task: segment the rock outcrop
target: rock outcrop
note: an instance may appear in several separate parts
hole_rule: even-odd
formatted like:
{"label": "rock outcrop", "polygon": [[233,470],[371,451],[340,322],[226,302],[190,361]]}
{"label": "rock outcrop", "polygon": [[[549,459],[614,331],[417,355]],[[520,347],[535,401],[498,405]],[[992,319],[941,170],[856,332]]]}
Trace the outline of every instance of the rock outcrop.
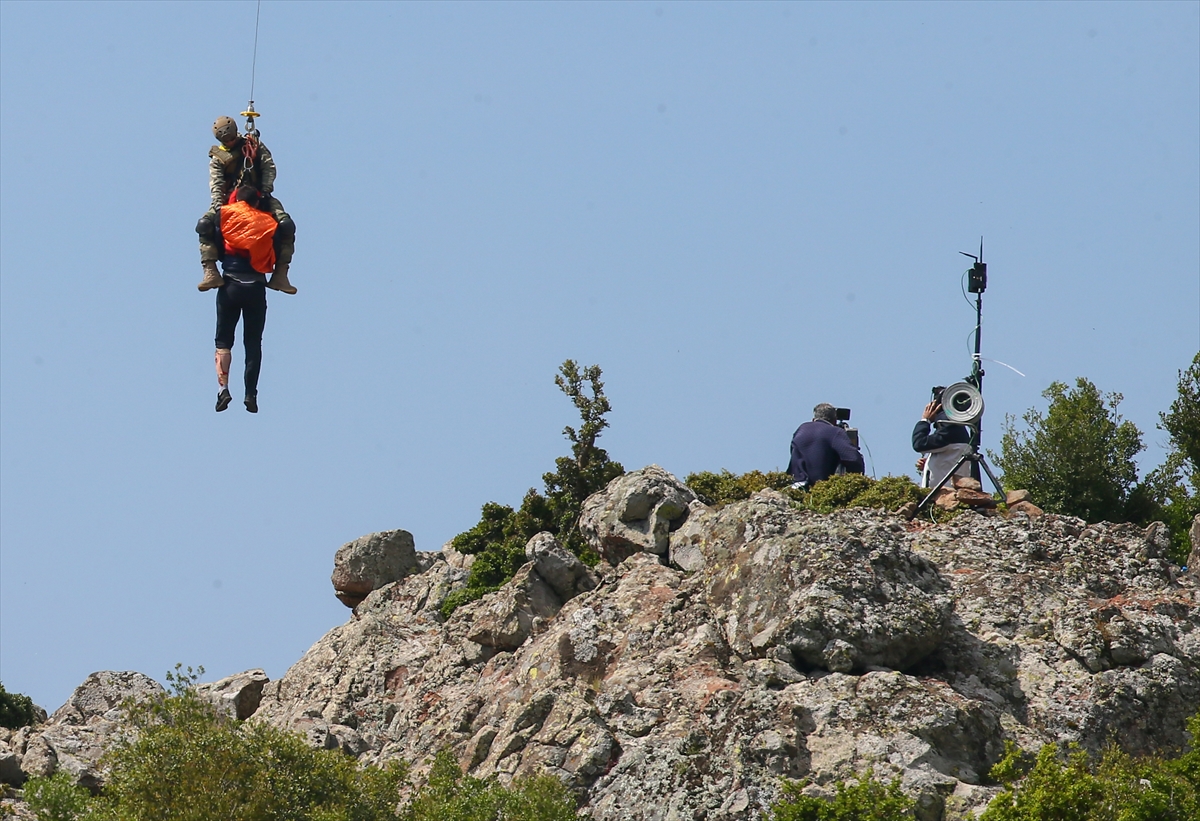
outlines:
{"label": "rock outcrop", "polygon": [[[806,779],[808,793],[830,795],[836,782],[872,768],[878,778],[896,777],[918,802],[921,821],[965,819],[995,794],[984,778],[1008,739],[1031,751],[1050,741],[1073,741],[1094,750],[1115,738],[1133,752],[1172,750],[1184,741],[1184,721],[1200,704],[1200,593],[1168,560],[1165,528],[1085,523],[1074,518],[1017,512],[1006,518],[969,511],[940,526],[862,508],[823,515],[797,509],[772,490],[719,509],[707,507],[666,471],[654,466],[616,480],[586,502],[583,531],[606,562],[589,570],[545,533],[528,543],[525,566],[501,589],[442,618],[440,604],[465,583],[467,561],[451,552],[365,594],[348,621],[323,637],[279,680],[266,683],[252,719],[303,732],[311,743],[376,763],[399,756],[412,762],[419,781],[433,753],[448,747],[475,776],[501,778],[549,771],[577,791],[584,814],[595,821],[757,821],[766,817],[782,778]],[[22,773],[45,772],[38,744],[52,745],[64,762],[64,706],[46,726],[26,733],[13,749]]]}
{"label": "rock outcrop", "polygon": [[98,760],[122,728],[122,705],[129,699],[139,700],[162,694],[164,690],[157,682],[138,672],[98,672],[91,675],[74,691],[66,703],[51,715],[44,725],[23,728],[13,733],[4,742],[17,766],[17,772],[12,773],[12,763],[5,767],[4,781],[18,785],[31,776],[47,776],[61,770],[69,774],[76,783],[94,790],[99,788],[103,780]]}
{"label": "rock outcrop", "polygon": [[777,796],[780,777],[808,779],[810,792],[827,795],[835,782],[872,767],[881,778],[896,776],[920,802],[922,819],[963,818],[995,794],[982,780],[1008,739],[1033,749],[1048,741],[1075,741],[1096,750],[1118,732],[1134,750],[1167,749],[1182,742],[1184,718],[1200,704],[1200,619],[1195,588],[1178,584],[1160,530],[1022,514],[1006,519],[966,512],[947,525],[919,525],[885,513],[852,509],[825,516],[797,510],[770,490],[718,510],[705,507],[666,472],[652,466],[588,500],[585,532],[596,549],[619,563],[603,566],[599,585],[564,601],[531,561],[505,589],[459,610],[443,624],[436,607],[462,574],[448,563],[375,592],[279,682],[269,685],[256,719],[299,728],[315,718],[358,734],[369,761],[401,756],[420,765],[437,749],[449,746],[475,775],[503,778],[548,770],[578,791],[592,819],[760,819]]}

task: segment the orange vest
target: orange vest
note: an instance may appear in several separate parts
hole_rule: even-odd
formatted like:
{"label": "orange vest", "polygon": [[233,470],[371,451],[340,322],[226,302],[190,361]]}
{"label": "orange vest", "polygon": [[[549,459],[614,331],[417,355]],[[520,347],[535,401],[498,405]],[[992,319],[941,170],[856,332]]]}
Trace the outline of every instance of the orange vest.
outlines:
{"label": "orange vest", "polygon": [[220,207],[220,228],[227,252],[249,256],[251,266],[255,271],[266,274],[273,271],[275,264],[275,253],[273,238],[278,225],[273,215],[259,210],[244,202],[236,202]]}

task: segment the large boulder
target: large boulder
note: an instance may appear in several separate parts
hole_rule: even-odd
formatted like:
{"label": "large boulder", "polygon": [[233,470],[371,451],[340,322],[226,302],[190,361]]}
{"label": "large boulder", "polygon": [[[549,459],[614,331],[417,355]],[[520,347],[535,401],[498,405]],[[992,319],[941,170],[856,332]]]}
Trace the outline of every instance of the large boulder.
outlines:
{"label": "large boulder", "polygon": [[419,570],[421,564],[416,553],[412,534],[404,530],[390,530],[366,535],[344,545],[335,553],[333,573],[331,579],[337,598],[349,607],[354,608],[372,591],[399,580]]}
{"label": "large boulder", "polygon": [[566,601],[597,586],[597,579],[585,564],[559,544],[552,534],[544,532],[534,536],[526,545],[525,552],[530,561],[519,569],[512,580],[497,591],[459,608],[452,616],[452,620],[469,624],[467,639],[493,651],[512,650],[522,645],[538,625],[554,617]]}
{"label": "large boulder", "polygon": [[667,557],[670,532],[679,527],[688,517],[690,503],[696,499],[695,493],[671,474],[656,464],[613,479],[606,488],[590,496],[582,506],[579,527],[591,546],[611,565],[616,565],[635,553],[644,552]]}
{"label": "large boulder", "polygon": [[21,767],[21,758],[14,748],[18,746],[13,743],[16,732],[8,728],[0,728],[0,784],[8,784],[19,786],[24,783],[26,776]]}
{"label": "large boulder", "polygon": [[810,723],[805,742],[812,779],[805,793],[832,799],[842,775],[874,769],[877,778],[899,777],[904,790],[918,799],[917,818],[933,821],[944,817],[946,798],[955,792],[972,797],[963,809],[977,809],[999,790],[983,788],[987,772],[1003,752],[1001,717],[991,704],[963,697],[941,680],[876,670],[859,676],[839,674],[805,679],[786,690],[797,711]]}

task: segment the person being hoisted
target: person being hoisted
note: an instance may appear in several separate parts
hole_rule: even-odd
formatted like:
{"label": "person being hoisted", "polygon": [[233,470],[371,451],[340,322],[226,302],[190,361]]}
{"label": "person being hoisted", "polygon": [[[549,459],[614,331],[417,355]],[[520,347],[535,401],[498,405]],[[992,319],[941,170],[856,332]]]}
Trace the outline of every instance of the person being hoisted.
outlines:
{"label": "person being hoisted", "polygon": [[212,199],[211,208],[201,219],[197,227],[200,238],[201,261],[204,275],[198,286],[200,291],[221,287],[224,282],[216,266],[223,250],[211,239],[212,233],[201,228],[205,223],[215,224],[218,207],[233,201],[236,188],[248,186],[261,192],[261,209],[273,215],[278,224],[274,239],[275,255],[274,269],[266,286],[290,295],[298,292],[288,279],[288,272],[294,252],[295,224],[273,192],[276,175],[276,166],[269,151],[249,124],[245,135],[239,134],[236,122],[231,117],[223,116],[214,121],[213,132],[219,143],[210,149],[210,188]]}
{"label": "person being hoisted", "polygon": [[217,292],[216,307],[215,361],[219,390],[215,411],[224,411],[232,401],[228,383],[235,333],[239,320],[244,318],[242,340],[245,353],[244,383],[245,387],[244,403],[249,412],[258,413],[257,387],[262,361],[262,336],[265,325],[267,305],[266,299],[267,275],[276,265],[276,236],[279,224],[271,213],[260,210],[263,203],[258,191],[248,185],[237,188],[229,204],[216,207],[213,220],[201,219],[202,238],[221,250],[221,262],[224,274]]}

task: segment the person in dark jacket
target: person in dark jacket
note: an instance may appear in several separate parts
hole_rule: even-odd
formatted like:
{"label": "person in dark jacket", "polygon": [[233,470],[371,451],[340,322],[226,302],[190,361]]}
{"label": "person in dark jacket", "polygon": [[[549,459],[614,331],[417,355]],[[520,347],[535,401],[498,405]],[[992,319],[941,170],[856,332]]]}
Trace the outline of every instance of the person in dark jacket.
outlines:
{"label": "person in dark jacket", "polygon": [[793,435],[788,473],[794,478],[797,484],[808,487],[833,475],[840,466],[848,473],[863,473],[865,465],[862,454],[851,441],[846,431],[836,424],[836,407],[827,403],[820,403],[814,409],[813,421],[801,424]]}
{"label": "person in dark jacket", "polygon": [[237,190],[234,203],[215,209],[216,222],[202,223],[197,230],[221,248],[222,284],[217,290],[216,305],[215,363],[219,388],[215,411],[225,411],[232,400],[228,384],[235,333],[239,320],[244,319],[242,339],[245,356],[244,384],[245,388],[244,403],[248,412],[258,413],[257,387],[262,361],[262,339],[267,309],[266,290],[268,286],[267,274],[275,263],[274,248],[275,219],[261,210],[261,196],[255,188],[243,187]]}
{"label": "person in dark jacket", "polygon": [[[917,465],[922,474],[922,487],[935,487],[954,466],[963,453],[969,450],[970,432],[966,426],[948,422],[939,397],[927,404],[912,433],[912,444],[914,451],[923,454]],[[956,475],[967,477],[971,476],[969,463],[965,463],[956,471]]]}

